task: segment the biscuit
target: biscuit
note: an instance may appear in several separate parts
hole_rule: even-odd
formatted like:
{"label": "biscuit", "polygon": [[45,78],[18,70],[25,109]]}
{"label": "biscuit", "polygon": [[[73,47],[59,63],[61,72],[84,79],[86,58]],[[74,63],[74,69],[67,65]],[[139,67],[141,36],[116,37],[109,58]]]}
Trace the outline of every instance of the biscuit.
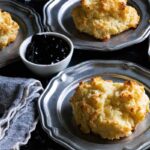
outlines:
{"label": "biscuit", "polygon": [[4,48],[5,47],[12,42],[15,41],[16,38],[18,33],[19,27],[19,26],[16,22],[12,20],[11,15],[7,12],[3,12],[5,11],[0,10],[0,49]]}
{"label": "biscuit", "polygon": [[74,8],[72,12],[72,14],[73,20],[77,29],[81,32],[83,32],[93,36],[98,39],[102,40],[106,40],[110,39],[112,35],[116,35],[122,32],[131,28],[136,28],[140,20],[140,16],[138,16],[136,9],[130,6],[126,6],[127,1],[125,0],[81,0],[81,5]]}
{"label": "biscuit", "polygon": [[138,124],[143,120],[144,120],[146,116],[149,111],[149,99],[145,92],[144,87],[140,85],[134,81],[125,81],[124,83],[114,82],[108,80],[104,80],[99,77],[94,77],[89,81],[80,83],[71,99],[71,105],[73,110],[73,114],[76,123],[80,128],[83,133],[92,133],[100,135],[102,138],[111,140],[118,139],[129,136],[135,129]]}

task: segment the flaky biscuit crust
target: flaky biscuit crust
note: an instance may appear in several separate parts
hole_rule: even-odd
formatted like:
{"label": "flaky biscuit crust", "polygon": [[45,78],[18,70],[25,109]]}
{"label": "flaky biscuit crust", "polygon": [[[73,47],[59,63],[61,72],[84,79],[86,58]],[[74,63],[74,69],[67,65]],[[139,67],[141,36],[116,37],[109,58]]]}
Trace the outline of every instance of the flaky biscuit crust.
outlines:
{"label": "flaky biscuit crust", "polygon": [[93,36],[98,39],[103,40],[111,39],[109,38],[113,35],[114,35],[118,34],[130,28],[136,28],[138,24],[140,19],[135,8],[126,5],[127,1],[128,0],[81,0],[81,5],[74,8],[72,12],[72,14],[73,20],[77,29],[81,32],[88,33],[88,34]]}
{"label": "flaky biscuit crust", "polygon": [[4,48],[5,47],[12,42],[15,41],[16,38],[18,33],[19,27],[19,26],[13,19],[12,21],[11,15],[7,12],[3,12],[5,11],[0,10],[0,49]]}
{"label": "flaky biscuit crust", "polygon": [[105,80],[99,77],[95,77],[87,82],[81,82],[75,92],[71,100],[71,104],[73,111],[74,118],[77,124],[84,133],[89,133],[91,132],[99,135],[103,138],[110,139],[110,140],[117,139],[128,136],[134,131],[138,123],[140,123],[146,116],[149,111],[149,97],[145,94],[144,87],[140,85],[134,81],[127,81],[123,83],[119,83]]}

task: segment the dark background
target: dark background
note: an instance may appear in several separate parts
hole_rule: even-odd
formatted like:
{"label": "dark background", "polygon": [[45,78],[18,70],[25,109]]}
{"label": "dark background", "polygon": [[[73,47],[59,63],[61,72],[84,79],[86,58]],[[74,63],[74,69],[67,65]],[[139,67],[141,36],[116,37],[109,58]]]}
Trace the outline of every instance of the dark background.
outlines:
{"label": "dark background", "polygon": [[[71,66],[79,63],[86,60],[98,59],[103,60],[124,60],[128,61],[133,62],[144,67],[148,69],[150,69],[150,62],[148,56],[148,39],[145,40],[145,41],[139,44],[137,44],[121,50],[113,52],[104,52],[90,51],[75,49],[74,52],[71,62],[69,66]],[[32,134],[31,138],[28,143],[27,145],[21,147],[21,150],[64,150],[66,149],[62,147],[51,140],[43,130],[41,126],[40,122],[39,122],[36,129]],[[31,73],[24,65],[21,61],[19,61],[0,69],[0,74],[5,76],[18,77],[35,78],[41,81],[44,87],[48,84],[52,76],[48,78],[40,78],[37,76]],[[24,2],[24,0],[16,0],[19,2],[23,4],[24,5],[32,7],[40,14],[42,19],[42,11],[44,4],[48,1],[46,0],[33,0],[30,2]]]}

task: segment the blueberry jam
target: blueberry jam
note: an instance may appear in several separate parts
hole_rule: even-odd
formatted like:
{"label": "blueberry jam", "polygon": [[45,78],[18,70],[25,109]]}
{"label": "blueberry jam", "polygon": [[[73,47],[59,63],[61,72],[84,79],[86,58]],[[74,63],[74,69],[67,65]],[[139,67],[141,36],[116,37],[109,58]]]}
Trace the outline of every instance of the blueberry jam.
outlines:
{"label": "blueberry jam", "polygon": [[53,64],[58,62],[62,60],[67,57],[70,51],[70,49],[68,43],[64,40],[58,37],[51,35],[34,35],[32,38],[31,43],[28,45],[26,53],[26,59],[31,62],[38,64]]}

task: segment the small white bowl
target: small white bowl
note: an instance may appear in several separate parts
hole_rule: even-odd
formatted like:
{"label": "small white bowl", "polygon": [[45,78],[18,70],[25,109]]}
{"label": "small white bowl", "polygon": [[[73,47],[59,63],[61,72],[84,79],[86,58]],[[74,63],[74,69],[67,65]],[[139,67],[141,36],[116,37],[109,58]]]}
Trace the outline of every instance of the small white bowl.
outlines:
{"label": "small white bowl", "polygon": [[28,68],[34,73],[41,76],[47,76],[57,72],[61,71],[67,67],[71,59],[73,52],[74,47],[72,41],[67,37],[61,34],[54,32],[41,32],[43,33],[38,33],[38,35],[44,35],[42,34],[55,36],[61,38],[67,42],[70,48],[70,51],[67,57],[60,61],[56,63],[48,65],[38,64],[33,63],[27,60],[25,56],[27,48],[27,47],[31,41],[33,35],[24,40],[20,47],[19,52],[19,54],[22,60],[27,67]]}

